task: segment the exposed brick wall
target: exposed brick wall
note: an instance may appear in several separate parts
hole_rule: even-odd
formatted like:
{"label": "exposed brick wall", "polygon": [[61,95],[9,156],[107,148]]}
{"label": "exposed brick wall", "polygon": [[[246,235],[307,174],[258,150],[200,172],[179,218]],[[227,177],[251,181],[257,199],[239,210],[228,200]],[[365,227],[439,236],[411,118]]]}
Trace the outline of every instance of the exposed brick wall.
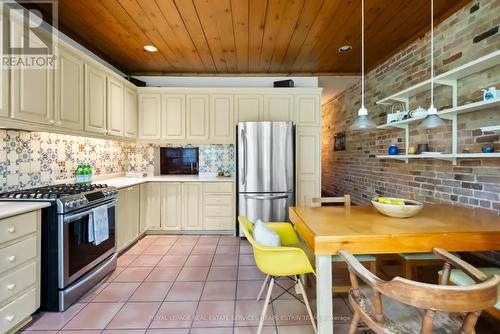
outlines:
{"label": "exposed brick wall", "polygon": [[[355,85],[323,106],[322,191],[328,195],[350,193],[355,203],[367,203],[371,197],[377,194],[417,199],[427,202],[446,202],[464,206],[481,207],[500,213],[500,158],[474,159],[460,159],[455,167],[450,162],[431,159],[412,159],[408,164],[395,160],[378,160],[376,154],[386,154],[389,145],[394,143],[404,151],[404,131],[400,129],[377,130],[354,132],[349,129],[360,106],[360,86]],[[500,32],[477,43],[473,43],[474,37],[500,24],[500,0],[481,0],[480,9],[471,14],[469,9],[479,1],[474,1],[450,17],[435,28],[435,67],[438,74],[500,49]],[[430,73],[429,34],[416,41],[367,74],[366,81],[366,106],[371,117],[379,124],[384,124],[390,107],[374,104],[380,99],[429,78]],[[484,142],[492,142],[500,152],[500,143],[497,134],[482,134],[479,127],[500,124],[500,108],[490,110],[482,110],[458,116],[458,153],[467,148],[471,152],[479,152]],[[482,100],[482,93],[480,89],[495,85],[500,89],[500,65],[481,73],[472,75],[459,81],[459,104]],[[451,125],[443,129],[433,130],[418,130],[415,122],[410,128],[410,146],[427,142],[433,151],[451,152]],[[437,108],[442,109],[451,105],[451,93],[449,88],[441,87],[435,90]],[[333,135],[341,131],[346,131],[346,151],[333,151]],[[426,108],[429,104],[429,93],[424,93],[410,100],[411,110],[420,105]]]}

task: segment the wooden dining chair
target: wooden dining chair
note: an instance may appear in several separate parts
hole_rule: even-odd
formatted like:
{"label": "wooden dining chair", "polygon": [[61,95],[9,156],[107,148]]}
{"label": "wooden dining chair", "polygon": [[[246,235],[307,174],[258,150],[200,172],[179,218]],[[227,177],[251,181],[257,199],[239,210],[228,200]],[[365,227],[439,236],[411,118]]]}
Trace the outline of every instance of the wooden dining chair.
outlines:
{"label": "wooden dining chair", "polygon": [[[340,254],[348,264],[349,271],[352,287],[349,292],[349,301],[354,310],[353,318],[348,334],[353,334],[357,332],[358,323],[362,320],[369,328],[377,333],[419,333],[423,334],[438,333],[449,333],[472,334],[479,316],[483,310],[490,308],[497,302],[497,287],[500,281],[500,277],[496,275],[487,276],[466,262],[442,249],[436,248],[433,253],[445,261],[439,285],[418,282],[395,276],[391,281],[385,281],[370,273],[349,251],[341,250]],[[472,278],[475,284],[468,286],[452,286],[446,285],[451,273],[451,268],[458,268]],[[358,278],[368,285],[359,285]]]}
{"label": "wooden dining chair", "polygon": [[[349,194],[338,197],[314,197],[305,199],[306,206],[322,206],[322,204],[336,203],[340,203],[347,207],[351,207],[351,198]],[[355,255],[358,261],[369,267],[370,271],[372,271],[375,275],[377,272],[377,264],[376,257],[369,255]],[[335,293],[344,293],[349,291],[350,285],[346,284],[340,285],[334,284],[331,290]],[[345,265],[344,259],[339,256],[332,256],[332,262],[336,265],[337,269],[343,269],[340,267]]]}

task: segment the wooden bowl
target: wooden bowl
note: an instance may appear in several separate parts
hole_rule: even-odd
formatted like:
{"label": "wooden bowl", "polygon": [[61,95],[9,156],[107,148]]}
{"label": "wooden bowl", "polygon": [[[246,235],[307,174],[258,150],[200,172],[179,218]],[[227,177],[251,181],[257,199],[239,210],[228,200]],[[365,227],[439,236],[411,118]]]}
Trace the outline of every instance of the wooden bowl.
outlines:
{"label": "wooden bowl", "polygon": [[[377,201],[379,197],[374,197],[371,201],[374,207],[381,213],[391,217],[405,218],[414,216],[422,210],[424,205],[421,202],[413,200],[403,199],[405,203],[404,205],[400,204],[393,204],[381,203]],[[391,200],[397,200],[400,198],[396,198],[384,197]]]}

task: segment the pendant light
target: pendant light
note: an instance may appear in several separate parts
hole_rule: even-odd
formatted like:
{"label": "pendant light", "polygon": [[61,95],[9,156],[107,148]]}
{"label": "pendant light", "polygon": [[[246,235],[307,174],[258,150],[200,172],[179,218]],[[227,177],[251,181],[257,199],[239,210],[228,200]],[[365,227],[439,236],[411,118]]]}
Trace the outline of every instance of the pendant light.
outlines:
{"label": "pendant light", "polygon": [[361,93],[361,107],[358,111],[358,117],[351,126],[351,130],[358,130],[375,128],[376,124],[368,117],[368,112],[364,105],[365,85],[365,58],[364,60],[365,54],[364,49],[365,45],[364,40],[364,0],[362,0],[361,4],[362,8],[361,23],[361,45],[362,53],[361,57],[362,63]]}
{"label": "pendant light", "polygon": [[430,106],[427,112],[426,116],[422,122],[420,123],[419,128],[424,129],[430,129],[439,128],[445,126],[445,122],[439,117],[437,110],[434,105],[434,34],[433,21],[434,11],[433,7],[434,0],[431,0],[431,31],[430,35],[431,45],[431,80],[430,82],[431,86],[430,97],[431,97]]}

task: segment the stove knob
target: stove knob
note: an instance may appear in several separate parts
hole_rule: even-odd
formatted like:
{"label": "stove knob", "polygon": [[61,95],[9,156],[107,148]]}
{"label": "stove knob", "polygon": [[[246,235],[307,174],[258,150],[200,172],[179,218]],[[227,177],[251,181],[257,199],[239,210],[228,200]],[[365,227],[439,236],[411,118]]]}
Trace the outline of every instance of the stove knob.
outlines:
{"label": "stove knob", "polygon": [[71,204],[68,200],[68,202],[65,202],[65,207],[67,208],[71,208]]}
{"label": "stove knob", "polygon": [[85,198],[80,198],[78,201],[79,204],[81,205],[85,204]]}

